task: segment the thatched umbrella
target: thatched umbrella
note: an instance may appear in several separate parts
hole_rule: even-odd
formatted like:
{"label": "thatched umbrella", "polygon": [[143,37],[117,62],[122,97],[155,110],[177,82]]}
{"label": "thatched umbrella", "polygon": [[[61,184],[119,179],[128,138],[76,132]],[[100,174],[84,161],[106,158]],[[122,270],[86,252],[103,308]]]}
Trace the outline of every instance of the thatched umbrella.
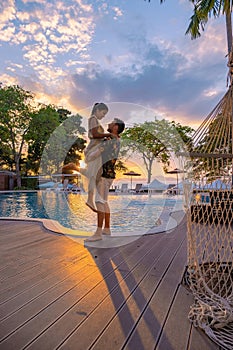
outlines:
{"label": "thatched umbrella", "polygon": [[139,173],[137,173],[133,171],[128,171],[130,172],[123,173],[123,175],[130,176],[131,178],[131,191],[132,189],[132,177],[137,176],[141,176],[141,174]]}
{"label": "thatched umbrella", "polygon": [[78,166],[74,163],[71,162],[67,164],[62,167],[62,174],[73,174],[74,171],[78,171],[79,173],[80,167]]}
{"label": "thatched umbrella", "polygon": [[70,162],[62,167],[62,183],[64,182],[64,178],[68,176],[70,176],[70,180],[73,180],[78,177],[79,172],[80,168],[79,166],[78,166],[74,163]]}
{"label": "thatched umbrella", "polygon": [[177,192],[178,190],[178,174],[183,173],[184,173],[184,170],[183,170],[176,168],[175,169],[168,171],[167,170],[167,174],[176,174],[177,184]]}

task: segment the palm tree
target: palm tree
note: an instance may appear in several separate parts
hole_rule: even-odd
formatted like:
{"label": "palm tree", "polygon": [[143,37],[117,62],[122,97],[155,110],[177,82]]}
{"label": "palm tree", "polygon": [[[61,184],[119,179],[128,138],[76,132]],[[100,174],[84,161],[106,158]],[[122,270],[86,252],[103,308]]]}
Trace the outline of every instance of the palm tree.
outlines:
{"label": "palm tree", "polygon": [[226,31],[227,35],[228,57],[229,74],[230,86],[232,83],[233,64],[232,43],[232,23],[231,19],[232,5],[232,1],[228,0],[219,1],[217,0],[213,1],[209,0],[205,1],[206,0],[197,0],[199,1],[192,0],[194,7],[193,15],[191,16],[189,25],[186,34],[190,34],[192,39],[195,39],[201,36],[200,29],[203,31],[210,17],[218,18],[222,14],[224,14],[226,18]]}
{"label": "palm tree", "polygon": [[[208,21],[208,19],[212,14],[216,18],[220,16],[221,14],[225,14],[226,20],[227,45],[228,47],[228,65],[229,69],[228,76],[229,86],[230,84],[229,92],[232,98],[232,92],[233,78],[233,58],[232,35],[232,23],[231,19],[232,5],[233,2],[229,0],[218,1],[218,0],[213,1],[209,0],[205,1],[206,0],[200,0],[196,1],[192,0],[194,7],[194,12],[191,18],[190,23],[186,32],[186,34],[191,34],[191,38],[194,39],[200,36],[200,26],[203,31],[205,26]],[[233,109],[231,104],[230,108],[232,109],[231,114],[232,112],[232,118],[231,127],[232,131],[231,135],[233,135]],[[233,159],[232,161],[232,187],[233,185]],[[233,153],[233,141],[232,144],[232,155]]]}
{"label": "palm tree", "polygon": [[[201,36],[200,28],[203,32],[210,16],[211,17],[218,18],[221,14],[225,14],[226,18],[227,46],[228,44],[228,58],[229,74],[230,84],[232,83],[233,67],[233,55],[232,50],[233,52],[232,43],[232,27],[231,14],[232,10],[233,0],[214,0],[216,1],[208,0],[190,0],[193,4],[194,8],[193,15],[191,16],[189,25],[185,34],[190,34],[192,39],[195,39]],[[166,1],[164,0],[160,0],[160,4]],[[152,0],[148,0],[149,3]]]}

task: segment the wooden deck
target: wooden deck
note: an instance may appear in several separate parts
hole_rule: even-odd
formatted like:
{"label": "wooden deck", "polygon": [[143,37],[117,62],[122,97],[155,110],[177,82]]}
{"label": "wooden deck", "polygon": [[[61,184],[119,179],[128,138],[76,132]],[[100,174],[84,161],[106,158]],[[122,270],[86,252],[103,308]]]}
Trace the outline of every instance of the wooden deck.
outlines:
{"label": "wooden deck", "polygon": [[172,232],[143,236],[131,243],[120,247],[104,249],[86,248],[65,236],[47,232],[40,223],[9,221],[0,221],[0,280],[1,284],[0,297],[0,349],[7,350],[29,349],[34,350],[68,349],[75,350],[97,349],[106,350],[113,349],[144,350],[150,349],[171,350],[210,350],[221,349],[202,332],[192,327],[187,317],[193,297],[181,283],[187,259],[186,254],[186,225],[185,220]]}

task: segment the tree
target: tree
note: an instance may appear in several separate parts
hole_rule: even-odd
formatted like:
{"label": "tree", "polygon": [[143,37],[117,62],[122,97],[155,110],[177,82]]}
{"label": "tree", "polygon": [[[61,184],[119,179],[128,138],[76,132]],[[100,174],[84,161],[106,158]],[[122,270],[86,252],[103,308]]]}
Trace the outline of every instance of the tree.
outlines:
{"label": "tree", "polygon": [[26,138],[30,123],[34,115],[34,108],[32,103],[33,99],[33,96],[31,92],[25,90],[17,85],[9,86],[4,87],[0,86],[0,129],[1,149],[4,153],[6,163],[10,168],[16,172],[17,186],[21,188],[20,164],[24,150]]}
{"label": "tree", "polygon": [[82,121],[82,117],[78,114],[69,117],[53,131],[45,145],[41,159],[40,164],[40,173],[46,173],[59,172],[64,164],[76,161],[77,159],[81,159],[80,155],[83,151],[85,147],[86,142],[82,136],[86,130],[81,126]]}
{"label": "tree", "polygon": [[16,172],[17,182],[17,187],[21,187],[21,174],[23,170],[27,174],[29,171],[37,174],[39,170],[42,156],[45,148],[50,139],[51,134],[55,135],[56,142],[51,146],[47,155],[47,159],[43,158],[44,162],[48,161],[48,166],[52,159],[59,159],[56,169],[61,168],[61,154],[63,160],[67,161],[71,158],[81,158],[76,152],[82,152],[85,146],[85,139],[77,137],[86,130],[81,126],[82,116],[70,116],[71,112],[63,108],[58,108],[51,105],[37,105],[33,102],[34,97],[32,93],[23,89],[17,85],[3,87],[0,84],[0,137],[1,141],[0,146],[0,165],[7,166],[11,170]]}
{"label": "tree", "polygon": [[155,117],[155,120],[151,122],[146,122],[142,124],[135,124],[134,127],[126,129],[122,135],[122,153],[128,157],[135,153],[140,154],[142,157],[147,173],[147,182],[150,183],[152,174],[152,167],[155,160],[163,164],[165,172],[169,164],[169,161],[172,154],[182,150],[185,146],[183,145],[191,139],[190,133],[194,130],[192,128],[185,126],[183,128],[181,124],[164,120],[157,120]]}
{"label": "tree", "polygon": [[64,164],[73,163],[77,163],[78,160],[81,160],[81,154],[82,154],[84,149],[86,146],[86,140],[80,137],[77,137],[77,138],[67,153],[66,158],[65,156]]}
{"label": "tree", "polygon": [[28,131],[25,137],[28,144],[28,152],[26,162],[26,172],[31,171],[36,174],[38,173],[40,164],[40,160],[45,146],[49,138],[51,133],[60,125],[62,119],[56,108],[50,105],[46,106],[42,105],[39,110],[35,112],[34,116],[31,120],[29,126]]}

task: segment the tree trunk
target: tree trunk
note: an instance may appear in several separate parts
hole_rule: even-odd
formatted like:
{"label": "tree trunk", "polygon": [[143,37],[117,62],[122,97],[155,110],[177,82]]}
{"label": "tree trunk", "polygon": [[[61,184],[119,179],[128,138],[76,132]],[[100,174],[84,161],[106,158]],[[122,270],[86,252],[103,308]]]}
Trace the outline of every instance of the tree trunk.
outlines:
{"label": "tree trunk", "polygon": [[226,25],[227,37],[228,53],[229,54],[231,53],[232,49],[232,25],[231,16],[231,12],[227,13],[226,14]]}
{"label": "tree trunk", "polygon": [[[226,13],[226,26],[227,36],[228,54],[228,63],[229,71],[228,76],[230,80],[230,85],[231,91],[232,93],[232,89],[233,65],[233,57],[232,38],[232,26],[231,13],[230,11]],[[231,128],[232,138],[233,136],[233,102],[232,104],[232,122]],[[233,159],[232,161],[232,189],[233,187]],[[233,153],[233,141],[232,143],[232,155]]]}
{"label": "tree trunk", "polygon": [[20,166],[20,158],[17,154],[15,157],[16,176],[17,184],[18,189],[19,188],[21,188],[21,181]]}
{"label": "tree trunk", "polygon": [[151,181],[152,171],[153,160],[150,160],[148,166],[148,185]]}
{"label": "tree trunk", "polygon": [[230,85],[232,85],[233,69],[233,60],[232,35],[232,25],[231,16],[231,12],[227,12],[226,15],[226,26],[227,38],[228,56],[228,68],[229,66],[228,78],[230,81]]}

